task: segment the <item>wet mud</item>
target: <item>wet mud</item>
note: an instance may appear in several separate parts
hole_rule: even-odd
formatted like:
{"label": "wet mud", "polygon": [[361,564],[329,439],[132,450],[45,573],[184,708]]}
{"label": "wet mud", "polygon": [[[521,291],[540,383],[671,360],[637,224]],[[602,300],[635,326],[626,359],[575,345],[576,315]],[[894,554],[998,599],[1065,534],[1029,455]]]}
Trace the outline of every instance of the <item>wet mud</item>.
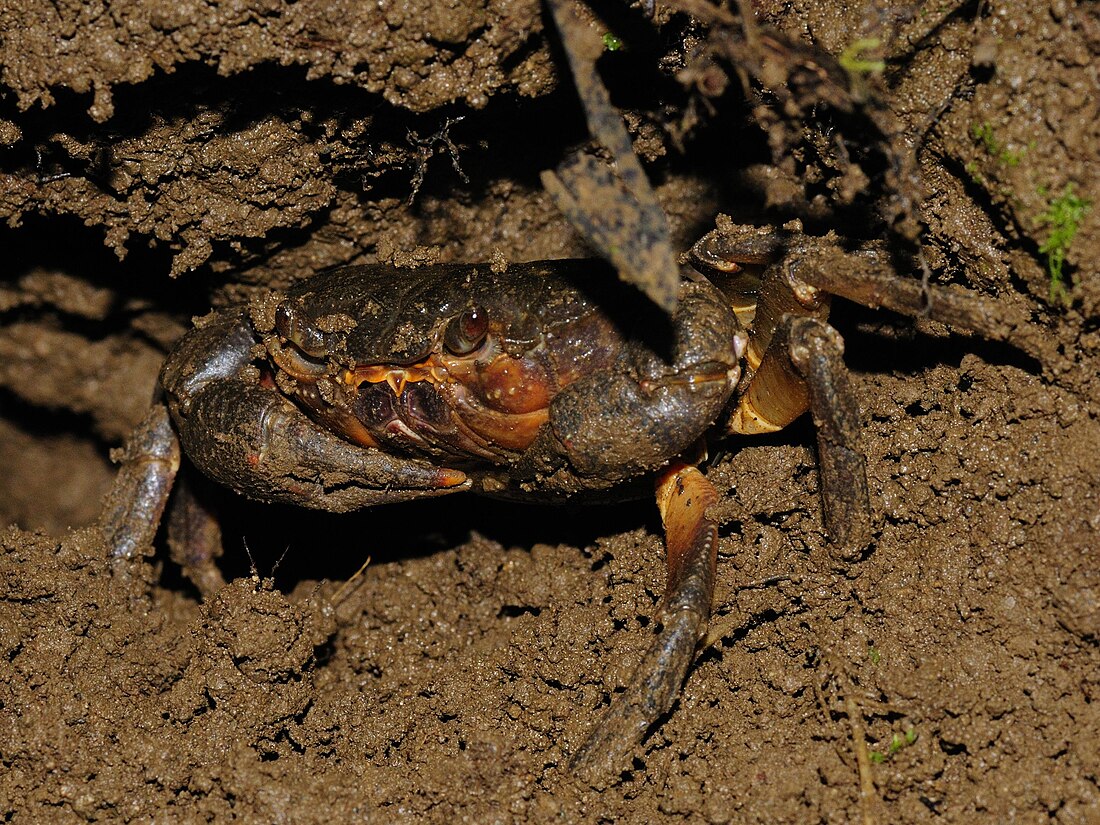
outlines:
{"label": "wet mud", "polygon": [[[798,217],[809,232],[919,248],[931,282],[969,286],[1026,318],[1040,346],[993,343],[940,325],[838,303],[833,314],[859,396],[876,531],[870,551],[856,562],[835,558],[823,528],[811,420],[768,437],[721,441],[710,459],[722,535],[714,623],[676,705],[605,788],[576,782],[565,766],[643,651],[664,583],[662,540],[653,502],[553,509],[460,496],[339,516],[247,502],[223,489],[202,489],[221,515],[227,587],[202,600],[163,545],[132,566],[112,565],[92,525],[113,474],[109,456],[147,409],[161,360],[195,316],[332,266],[366,262],[517,261],[585,255],[585,248],[543,190],[538,177],[586,139],[585,124],[548,17],[535,2],[354,4],[172,3],[149,0],[111,5],[27,3],[0,6],[0,250],[0,525],[0,696],[0,818],[7,822],[254,821],[1096,822],[1100,817],[1100,256],[1099,18],[1091,3],[832,4],[755,2],[764,42],[802,85],[788,99],[769,90],[769,71],[682,13],[601,8],[617,33],[600,65],[683,250],[725,212],[739,222],[780,225]],[[804,120],[798,107],[836,80],[846,90]]]}

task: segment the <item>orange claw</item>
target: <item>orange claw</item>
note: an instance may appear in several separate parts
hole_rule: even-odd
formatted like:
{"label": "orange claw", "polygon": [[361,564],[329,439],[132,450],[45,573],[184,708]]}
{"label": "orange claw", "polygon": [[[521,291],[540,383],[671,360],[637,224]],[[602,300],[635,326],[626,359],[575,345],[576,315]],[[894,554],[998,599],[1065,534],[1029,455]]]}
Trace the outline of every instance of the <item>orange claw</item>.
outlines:
{"label": "orange claw", "polygon": [[697,467],[677,461],[662,473],[657,482],[657,500],[665,528],[668,575],[663,602],[658,613],[659,630],[626,686],[574,756],[570,767],[585,779],[596,783],[624,769],[630,750],[642,740],[651,726],[673,706],[693,659],[695,647],[709,621],[715,580],[718,532],[716,523],[705,511],[718,500],[718,493]]}

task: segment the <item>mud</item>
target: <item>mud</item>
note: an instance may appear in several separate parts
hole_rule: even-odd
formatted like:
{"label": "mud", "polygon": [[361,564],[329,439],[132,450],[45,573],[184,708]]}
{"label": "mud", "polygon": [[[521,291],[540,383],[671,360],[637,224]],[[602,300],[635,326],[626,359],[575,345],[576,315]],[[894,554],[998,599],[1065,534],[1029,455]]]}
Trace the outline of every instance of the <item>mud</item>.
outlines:
{"label": "mud", "polygon": [[[659,37],[642,17],[608,9],[628,48],[605,56],[606,77],[684,248],[723,212],[764,224],[800,217],[812,231],[903,244],[916,231],[933,282],[965,284],[1024,313],[1050,343],[1041,358],[936,325],[839,305],[834,313],[861,402],[877,538],[863,561],[835,560],[822,527],[810,421],[765,438],[726,443],[708,473],[721,492],[722,538],[715,624],[678,703],[609,788],[574,783],[564,765],[642,650],[664,579],[659,526],[650,502],[559,510],[464,498],[398,505],[342,517],[244,502],[226,491],[208,490],[222,513],[228,586],[203,602],[159,548],[129,573],[109,565],[90,525],[111,477],[108,455],[147,407],[160,359],[196,314],[329,266],[366,262],[525,260],[585,253],[538,183],[586,133],[552,33],[535,3],[268,4],[148,3],[0,6],[0,209],[5,219],[0,297],[0,523],[16,523],[0,535],[0,816],[6,821],[317,821],[1094,822],[1100,820],[1100,277],[1098,18],[1090,3],[862,4],[756,3],[760,20],[839,57],[876,111],[865,134],[858,118],[819,123],[758,117],[700,28],[658,6]],[[1066,195],[1091,200],[1064,255],[1065,301],[1050,288],[1051,206]]]}

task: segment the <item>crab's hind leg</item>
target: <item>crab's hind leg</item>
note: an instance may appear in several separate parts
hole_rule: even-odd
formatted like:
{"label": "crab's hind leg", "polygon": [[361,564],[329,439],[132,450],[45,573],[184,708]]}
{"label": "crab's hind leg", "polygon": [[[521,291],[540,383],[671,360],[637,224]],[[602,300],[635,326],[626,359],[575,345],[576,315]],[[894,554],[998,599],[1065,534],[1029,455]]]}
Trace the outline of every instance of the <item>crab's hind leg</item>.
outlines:
{"label": "crab's hind leg", "polygon": [[842,358],[843,346],[839,333],[823,320],[789,315],[785,317],[773,335],[759,368],[749,381],[730,420],[730,432],[749,434],[779,430],[809,409],[812,414],[816,430],[825,526],[839,558],[856,558],[870,542],[873,526],[870,510],[865,461],[859,445],[859,408]]}
{"label": "crab's hind leg", "polygon": [[225,584],[224,578],[215,561],[223,554],[222,533],[217,515],[210,505],[207,495],[195,473],[184,472],[178,479],[170,507],[166,529],[168,546],[172,560],[178,564],[184,574],[196,587],[203,596],[208,596],[220,590]]}
{"label": "crab's hind leg", "polygon": [[915,318],[927,318],[961,330],[973,332],[988,340],[1006,342],[1043,361],[1047,342],[1018,310],[961,287],[949,287],[895,274],[895,263],[885,246],[868,244],[856,249],[844,249],[834,240],[803,235],[800,230],[787,228],[777,230],[732,224],[728,220],[695,244],[691,252],[692,262],[696,267],[728,279],[730,272],[740,272],[743,267],[781,269],[787,285],[796,291],[816,290],[823,294],[839,296],[873,309],[881,307]]}
{"label": "crab's hind leg", "polygon": [[827,322],[830,296],[838,295],[871,308],[883,307],[912,317],[927,318],[979,334],[986,339],[1007,342],[1043,362],[1048,343],[1018,312],[963,288],[939,286],[884,273],[892,269],[887,251],[877,246],[845,251],[829,240],[806,237],[796,230],[767,231],[729,225],[706,236],[692,251],[695,265],[717,273],[739,272],[742,263],[764,270],[760,286],[750,298],[755,297],[747,356],[748,366],[728,428],[733,433],[758,433],[779,430],[809,409],[816,424],[825,524],[839,558],[856,558],[869,544],[873,531],[864,458],[859,447],[859,411],[842,358],[844,342]]}
{"label": "crab's hind leg", "polygon": [[694,657],[695,647],[709,623],[716,571],[717,523],[707,515],[707,509],[718,500],[717,491],[695,466],[676,461],[657,481],[657,499],[666,533],[667,582],[663,602],[657,617],[660,629],[629,680],[625,692],[617,696],[603,719],[598,723],[571,761],[571,768],[586,779],[597,780],[622,770],[629,752],[673,705]]}
{"label": "crab's hind leg", "polygon": [[1014,308],[964,288],[937,285],[895,275],[886,250],[874,248],[847,251],[828,246],[819,246],[810,241],[802,248],[794,248],[782,265],[793,280],[873,309],[881,307],[915,318],[927,318],[957,329],[970,331],[988,340],[1006,342],[1042,360],[1043,342],[1036,339],[1038,331]]}
{"label": "crab's hind leg", "polygon": [[123,448],[114,454],[120,466],[95,525],[105,544],[110,558],[120,563],[133,558],[152,546],[167,504],[174,489],[168,522],[168,539],[173,558],[204,595],[220,588],[225,583],[213,560],[221,554],[220,531],[213,516],[191,489],[185,478],[177,478],[180,465],[180,446],[165,405],[157,401],[130,435]]}

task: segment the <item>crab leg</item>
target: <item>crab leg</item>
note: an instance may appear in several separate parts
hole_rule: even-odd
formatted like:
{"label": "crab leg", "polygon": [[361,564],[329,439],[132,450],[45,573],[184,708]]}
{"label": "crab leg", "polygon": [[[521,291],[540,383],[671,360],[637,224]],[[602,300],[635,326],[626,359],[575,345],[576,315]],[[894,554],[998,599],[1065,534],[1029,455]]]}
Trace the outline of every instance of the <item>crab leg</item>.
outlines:
{"label": "crab leg", "polygon": [[789,348],[789,358],[804,380],[810,396],[810,408],[815,424],[825,524],[839,557],[853,559],[865,550],[872,538],[873,528],[864,455],[859,444],[860,422],[859,408],[843,358],[843,341],[834,328],[823,321],[811,318],[790,318],[784,326]]}
{"label": "crab leg", "polygon": [[843,341],[827,321],[831,292],[803,280],[789,265],[768,265],[769,259],[780,253],[780,243],[792,243],[792,233],[770,234],[743,230],[733,246],[722,233],[712,233],[692,250],[697,261],[715,270],[738,272],[740,261],[765,267],[759,289],[752,295],[734,296],[754,301],[751,332],[746,353],[748,371],[742,381],[737,405],[727,423],[728,432],[742,434],[774,432],[788,425],[808,410],[812,412],[816,427],[825,525],[840,558],[856,558],[871,540],[872,528],[865,463],[859,444],[859,410],[843,359]]}
{"label": "crab leg", "polygon": [[124,447],[114,455],[120,466],[95,526],[102,535],[110,557],[117,560],[131,559],[147,548],[151,548],[171,493],[176,489],[168,525],[168,539],[173,558],[204,595],[215,592],[224,582],[213,561],[221,554],[220,531],[213,516],[186,483],[177,483],[177,476],[180,464],[180,445],[164,404],[157,402],[130,434]]}
{"label": "crab leg", "polygon": [[927,317],[958,329],[969,330],[989,340],[1011,341],[1017,346],[1027,342],[1029,327],[1026,321],[1011,309],[965,289],[923,283],[919,280],[882,274],[888,267],[886,251],[872,249],[850,252],[833,249],[812,249],[796,251],[784,265],[789,277],[819,290],[843,297],[870,308],[883,307],[911,317]]}
{"label": "crab leg", "polygon": [[836,330],[820,318],[785,315],[771,336],[758,368],[745,387],[728,425],[730,432],[746,434],[774,431],[782,428],[809,409],[813,416],[817,434],[819,466],[826,529],[843,558],[857,557],[870,541],[872,530],[865,460],[859,446],[859,408],[843,360],[843,342]]}
{"label": "crab leg", "polygon": [[[1033,355],[1041,355],[1044,349],[1034,329],[1018,312],[961,287],[945,287],[891,274],[893,267],[888,250],[882,246],[870,245],[854,250],[848,250],[790,229],[769,229],[727,224],[697,242],[691,252],[694,263],[704,270],[722,274],[739,273],[744,265],[770,268],[765,278],[777,277],[771,270],[780,269],[787,288],[799,293],[814,293],[837,295],[870,308],[883,307],[911,317],[926,317],[959,329],[968,330],[990,340],[1007,341]],[[760,290],[761,299],[767,295],[768,288]]]}
{"label": "crab leg", "polygon": [[178,478],[167,521],[167,539],[171,558],[178,564],[186,577],[192,581],[203,596],[208,596],[222,588],[226,582],[214,561],[223,554],[222,536],[216,513],[209,505],[202,489],[196,489],[197,474],[184,473]]}
{"label": "crab leg", "polygon": [[[997,340],[1009,340],[1026,351],[1041,352],[1042,347],[1024,321],[972,292],[879,274],[888,264],[886,250],[875,248],[845,251],[789,231],[773,232],[731,225],[721,228],[697,243],[692,252],[696,264],[712,271],[737,275],[741,280],[726,284],[728,297],[745,305],[744,315],[752,321],[747,357],[748,370],[742,381],[738,403],[728,421],[729,432],[747,434],[777,431],[810,409],[816,425],[825,524],[840,558],[854,559],[867,547],[873,532],[864,459],[859,448],[859,411],[842,358],[843,342],[827,321],[830,295],[838,295],[870,307],[883,307],[915,317],[926,317]],[[764,269],[758,290],[741,274],[742,264]]]}
{"label": "crab leg", "polygon": [[104,539],[112,558],[131,558],[145,548],[151,547],[180,463],[179,444],[170,422],[168,412],[163,404],[156,403],[129,437],[124,447],[115,456],[121,465],[96,524]]}
{"label": "crab leg", "polygon": [[657,617],[660,628],[622,693],[573,757],[570,768],[584,777],[595,779],[621,770],[631,749],[642,740],[647,730],[672,707],[694,657],[694,650],[709,622],[715,578],[718,533],[716,521],[707,516],[707,508],[718,500],[717,492],[696,467],[679,461],[666,469],[657,482],[657,500],[665,528],[668,576],[662,605]]}

